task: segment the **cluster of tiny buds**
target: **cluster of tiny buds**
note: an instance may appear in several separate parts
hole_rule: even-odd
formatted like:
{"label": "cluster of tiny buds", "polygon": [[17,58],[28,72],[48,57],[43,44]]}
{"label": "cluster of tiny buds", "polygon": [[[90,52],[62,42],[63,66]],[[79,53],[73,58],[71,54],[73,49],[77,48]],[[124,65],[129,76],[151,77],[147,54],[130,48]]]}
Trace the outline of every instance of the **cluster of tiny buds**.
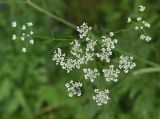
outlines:
{"label": "cluster of tiny buds", "polygon": [[[150,23],[147,22],[143,20],[142,15],[140,17],[138,16],[136,20],[137,24],[134,28],[136,30],[142,30],[142,32],[144,32],[146,34],[144,30],[144,26],[146,28],[150,28],[151,27]],[[141,34],[140,38],[141,40],[145,40],[147,42],[151,41],[152,38],[149,36]],[[139,11],[142,12],[146,11],[145,10],[145,7],[141,5],[139,7]],[[129,16],[127,23],[131,23],[132,21],[132,20]]]}
{"label": "cluster of tiny buds", "polygon": [[65,84],[65,86],[67,89],[69,93],[68,92],[69,97],[77,96],[81,96],[81,91],[82,83],[80,82],[74,82],[71,80],[70,82]]}
{"label": "cluster of tiny buds", "polygon": [[12,22],[12,27],[15,28],[19,27],[17,28],[21,30],[20,34],[15,34],[15,32],[12,36],[12,39],[13,41],[18,40],[20,40],[24,42],[24,40],[27,45],[24,47],[23,46],[21,50],[24,54],[25,53],[27,52],[27,48],[26,48],[28,45],[29,42],[32,46],[34,43],[34,41],[32,37],[34,33],[32,30],[33,23],[31,22],[29,22],[21,26],[22,27],[17,26],[17,22],[15,21]]}
{"label": "cluster of tiny buds", "polygon": [[120,58],[119,63],[119,67],[120,69],[124,69],[124,72],[127,73],[128,73],[129,69],[133,69],[136,65],[133,61],[132,63],[133,59],[133,57],[130,57],[121,55]]}
{"label": "cluster of tiny buds", "polygon": [[93,98],[93,101],[94,99],[97,104],[98,106],[99,104],[99,106],[103,104],[107,104],[108,100],[110,99],[108,95],[109,91],[109,90],[100,91],[99,89],[95,89],[95,91],[93,91],[97,94],[91,98]]}
{"label": "cluster of tiny buds", "polygon": [[85,79],[88,80],[90,80],[91,82],[95,82],[94,81],[98,75],[100,75],[97,69],[93,69],[89,68],[87,69],[83,69]]}

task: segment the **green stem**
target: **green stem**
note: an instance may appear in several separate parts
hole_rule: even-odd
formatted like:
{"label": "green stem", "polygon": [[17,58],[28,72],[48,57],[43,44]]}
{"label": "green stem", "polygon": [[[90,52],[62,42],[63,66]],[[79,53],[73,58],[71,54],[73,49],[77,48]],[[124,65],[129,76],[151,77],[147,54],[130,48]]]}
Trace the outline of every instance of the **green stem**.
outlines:
{"label": "green stem", "polygon": [[69,22],[53,14],[52,14],[49,12],[43,9],[34,3],[30,0],[27,0],[27,4],[38,11],[39,11],[45,14],[58,21],[62,23],[67,25],[68,26],[73,28],[76,29],[76,26]]}
{"label": "green stem", "polygon": [[159,72],[160,74],[160,68],[158,67],[154,68],[146,68],[138,70],[133,72],[133,75],[138,75],[142,74],[149,73]]}
{"label": "green stem", "polygon": [[46,39],[52,41],[69,41],[74,40],[74,38],[72,39],[56,39],[49,37],[36,35],[33,35],[34,37],[42,39]]}
{"label": "green stem", "polygon": [[118,31],[112,32],[115,34],[128,31],[129,30],[134,28],[135,27],[131,27],[129,28],[123,29]]}
{"label": "green stem", "polygon": [[[26,3],[28,2],[24,1],[18,0],[20,1],[14,1],[11,3]],[[0,5],[2,3],[9,3],[11,1],[6,0],[4,1],[0,1]]]}

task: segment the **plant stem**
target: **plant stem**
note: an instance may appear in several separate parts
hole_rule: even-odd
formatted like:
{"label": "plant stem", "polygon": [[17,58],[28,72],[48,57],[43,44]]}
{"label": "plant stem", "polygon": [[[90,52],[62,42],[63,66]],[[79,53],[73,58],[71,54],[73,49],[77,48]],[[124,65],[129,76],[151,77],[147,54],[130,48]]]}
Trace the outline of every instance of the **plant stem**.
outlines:
{"label": "plant stem", "polygon": [[[15,1],[12,3],[28,3],[25,1],[20,0],[19,1]],[[0,1],[0,5],[2,3],[9,3],[9,1],[5,0],[4,1]]]}
{"label": "plant stem", "polygon": [[34,3],[30,0],[27,0],[27,4],[38,11],[39,11],[45,14],[58,21],[62,23],[67,25],[68,26],[73,28],[76,29],[76,26],[69,22],[51,13],[43,9]]}
{"label": "plant stem", "polygon": [[152,68],[146,68],[138,70],[133,72],[133,75],[138,75],[148,73],[152,73],[159,72],[160,74],[160,68],[158,67],[154,68],[156,67]]}
{"label": "plant stem", "polygon": [[74,40],[74,38],[70,39],[57,39],[49,37],[36,35],[33,35],[34,37],[42,39],[46,39],[52,41],[69,41]]}

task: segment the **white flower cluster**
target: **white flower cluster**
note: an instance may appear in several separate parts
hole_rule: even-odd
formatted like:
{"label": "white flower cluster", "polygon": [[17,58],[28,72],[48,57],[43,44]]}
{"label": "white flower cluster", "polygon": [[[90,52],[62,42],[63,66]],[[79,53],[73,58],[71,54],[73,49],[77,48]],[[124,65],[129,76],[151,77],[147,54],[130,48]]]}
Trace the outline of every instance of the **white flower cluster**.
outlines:
{"label": "white flower cluster", "polygon": [[89,38],[85,39],[89,42],[88,43],[86,47],[86,52],[92,51],[93,52],[95,48],[94,47],[96,46],[97,42]]}
{"label": "white flower cluster", "polygon": [[80,49],[80,44],[78,40],[74,40],[74,41],[69,44],[71,44],[71,48],[72,48],[70,52],[70,53],[78,58],[80,58],[82,51],[81,47]]}
{"label": "white flower cluster", "polygon": [[69,97],[77,96],[81,96],[81,91],[82,83],[80,82],[74,82],[71,80],[70,82],[65,84],[66,87],[69,93],[69,95],[68,93]]}
{"label": "white flower cluster", "polygon": [[145,40],[147,42],[151,41],[152,39],[150,36],[140,35],[140,39],[143,40]]}
{"label": "white flower cluster", "polygon": [[87,23],[83,23],[81,26],[77,26],[77,31],[79,32],[79,36],[81,39],[86,36],[87,36],[88,32],[92,30],[92,27],[88,27]]}
{"label": "white flower cluster", "polygon": [[133,59],[133,57],[130,57],[121,55],[120,57],[119,66],[120,69],[124,69],[124,72],[127,73],[128,73],[129,69],[133,69],[136,65],[133,61],[132,63]]}
{"label": "white flower cluster", "polygon": [[54,61],[56,61],[57,66],[58,64],[63,65],[65,54],[62,54],[62,52],[60,48],[57,48],[57,52],[55,49],[54,54],[54,55],[52,59]]}
{"label": "white flower cluster", "polygon": [[82,64],[86,64],[90,61],[93,61],[94,59],[94,47],[95,47],[97,43],[96,44],[96,40],[91,39],[89,36],[88,32],[91,31],[92,27],[87,26],[86,22],[81,25],[83,26],[77,27],[77,30],[79,33],[80,38],[84,38],[87,43],[86,45],[86,49],[84,51],[81,47],[81,45],[79,41],[77,40],[73,40],[75,41],[70,42],[71,48],[70,53],[75,57],[73,58],[65,58],[66,54],[63,54],[61,49],[59,47],[58,49],[54,51],[54,54],[52,60],[56,62],[57,65],[61,65],[62,69],[68,70],[67,71],[68,74],[72,69],[77,68],[79,69],[80,68]]}
{"label": "white flower cluster", "polygon": [[[147,42],[151,41],[152,38],[150,36],[146,35],[145,30],[144,32],[144,28],[150,28],[151,27],[150,23],[149,23],[144,20],[143,21],[142,15],[140,16],[138,16],[135,22],[136,22],[137,25],[135,26],[135,30],[140,30],[145,34],[141,34],[140,37],[141,40],[145,40]],[[142,12],[146,11],[145,10],[145,7],[141,5],[139,7],[139,11]],[[131,23],[132,21],[132,20],[129,16],[127,23]]]}
{"label": "white flower cluster", "polygon": [[[32,37],[33,37],[34,32],[32,30],[33,23],[31,22],[29,22],[25,24],[20,27],[21,32],[19,33],[21,34],[16,34],[15,32],[12,36],[12,40],[15,40],[13,41],[18,40],[19,40],[23,42],[25,44],[27,44],[26,46],[22,47],[21,51],[25,53],[26,53],[28,44],[28,43],[32,45],[34,44],[34,41]],[[19,29],[19,26],[17,26],[17,22],[15,20],[14,22],[13,20],[12,25],[13,28],[17,28],[18,27]]]}
{"label": "white flower cluster", "polygon": [[114,71],[114,65],[110,65],[109,68],[110,69],[103,69],[102,71],[104,74],[105,79],[106,77],[106,81],[110,82],[111,81],[117,82],[118,80],[118,74],[120,73],[119,69],[115,69]]}
{"label": "white flower cluster", "polygon": [[[100,49],[99,53],[97,49],[95,49],[98,41],[93,39],[89,33],[90,30],[91,32],[92,27],[88,27],[86,23],[83,23],[82,26],[76,28],[79,33],[79,36],[81,40],[73,40],[74,41],[70,42],[71,47],[70,54],[73,55],[73,58],[69,58],[64,54],[60,48],[57,48],[54,52],[52,60],[56,62],[57,65],[59,65],[69,73],[72,69],[77,68],[79,69],[83,64],[87,65],[89,61],[93,61],[94,59],[98,57],[101,61],[110,62],[110,56],[112,55],[112,51],[115,47],[115,44],[118,42],[117,39],[114,39],[114,33],[110,32],[108,36],[102,36],[102,40],[99,42],[101,45],[101,51]],[[102,71],[106,80],[106,81],[110,82],[111,81],[117,82],[120,71],[119,69],[114,69],[114,65],[110,65],[109,68],[102,69]],[[106,104],[109,99],[108,95],[109,91],[107,90],[103,91],[99,91],[99,89],[95,89],[96,96],[93,96],[93,98],[97,103],[99,105]],[[121,55],[119,63],[120,61],[119,67],[120,69],[124,69],[125,73],[127,73],[129,69],[132,69],[136,63],[132,63],[133,58],[131,58],[122,56]],[[84,79],[89,80],[93,83],[95,80],[100,74],[97,68],[83,68],[84,75]],[[67,87],[69,92],[69,96],[71,97],[75,95],[80,96],[81,94],[80,88],[82,85],[82,83],[73,83],[73,81],[70,81],[72,82],[66,84],[66,88]],[[84,42],[86,47],[84,49],[79,41],[86,41]]]}
{"label": "white flower cluster", "polygon": [[66,69],[67,71],[68,74],[72,69],[73,68],[75,67],[76,62],[77,61],[70,58],[69,59],[65,59],[65,54],[63,54],[60,48],[56,48],[58,49],[54,51],[54,56],[53,54],[52,60],[56,62],[57,65],[61,65],[62,69]]}
{"label": "white flower cluster", "polygon": [[[92,28],[93,27],[88,26],[87,23],[83,23],[81,26],[77,26],[77,30],[79,34],[79,39],[81,40],[73,40],[70,44],[71,48],[70,50],[70,54],[74,57],[69,57],[64,53],[63,53],[61,48],[58,48],[54,51],[52,59],[56,64],[61,66],[68,73],[75,68],[80,69],[82,65],[87,67],[88,62],[93,61],[99,59],[108,63],[111,61],[110,57],[112,54],[113,49],[115,49],[115,45],[117,44],[118,40],[114,38],[114,32],[110,32],[106,37],[106,35],[102,36],[101,40],[95,40],[89,32],[91,32]],[[116,69],[114,65],[109,65],[109,67],[105,68],[100,71],[99,72],[97,68],[83,68],[84,75],[84,79],[89,80],[93,83],[98,76],[102,73],[103,73],[104,77],[107,82],[117,82],[120,73],[120,69],[121,69],[126,73],[127,73],[137,65],[133,62],[133,57],[125,56],[121,55],[120,57],[119,64],[119,69]],[[12,35],[12,40],[19,40],[27,44],[25,47],[22,47],[21,51],[25,53],[27,50],[28,43],[32,45],[34,44],[34,41],[32,37],[33,37],[34,33],[32,30],[33,22],[29,22],[19,27],[21,31],[20,31],[18,35],[16,33]],[[135,30],[141,30],[144,34],[140,34],[140,39],[149,42],[152,38],[145,33],[144,28],[149,28],[151,27],[150,23],[147,22],[143,20],[142,16],[138,16],[135,21],[136,25],[135,27],[134,25]],[[66,88],[67,88],[69,97],[77,96],[81,96],[82,91],[81,90],[82,86],[82,82],[75,82],[71,80],[70,82],[65,84]],[[94,89],[95,95],[92,97],[98,105],[107,104],[108,100],[110,99],[108,95],[109,94],[109,90],[108,89],[103,91],[98,89]],[[139,9],[141,13],[145,11],[145,7],[141,5],[140,4]],[[12,22],[12,26],[13,28],[17,28],[17,22]],[[133,23],[131,22],[135,20],[129,17],[127,23]],[[101,49],[100,49],[96,47],[98,43],[101,45]],[[86,46],[84,47],[86,48],[82,47],[81,41],[83,41],[83,46]]]}
{"label": "white flower cluster", "polygon": [[91,82],[95,82],[94,81],[98,75],[100,75],[97,69],[93,69],[89,68],[87,69],[83,69],[85,79],[88,80],[90,80]]}
{"label": "white flower cluster", "polygon": [[99,104],[99,106],[103,104],[107,104],[108,100],[110,99],[108,95],[109,91],[109,90],[100,91],[99,89],[95,89],[95,91],[93,91],[97,94],[91,98],[93,98],[93,101],[94,99],[97,104],[98,106]]}
{"label": "white flower cluster", "polygon": [[145,7],[141,5],[140,4],[139,9],[142,13],[143,12],[145,11]]}
{"label": "white flower cluster", "polygon": [[112,49],[116,48],[115,47],[115,44],[118,42],[117,39],[113,39],[111,38],[115,35],[114,34],[113,32],[110,32],[110,36],[109,37],[105,36],[102,36],[102,48],[100,53],[96,53],[96,56],[100,58],[102,62],[104,59],[106,62],[110,62],[110,60],[109,56],[112,55]]}

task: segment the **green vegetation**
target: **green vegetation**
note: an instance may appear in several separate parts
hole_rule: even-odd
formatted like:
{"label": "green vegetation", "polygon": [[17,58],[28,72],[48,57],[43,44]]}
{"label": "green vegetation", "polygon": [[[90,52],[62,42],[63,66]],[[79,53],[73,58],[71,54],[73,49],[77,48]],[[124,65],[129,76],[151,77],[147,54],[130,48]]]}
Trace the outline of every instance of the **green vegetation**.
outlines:
{"label": "green vegetation", "polygon": [[[160,10],[160,0],[154,0],[150,1],[142,0],[64,0],[22,0],[0,0],[0,81],[0,119],[160,119],[160,42],[159,38],[160,30],[160,18],[159,14]],[[140,4],[146,6],[146,10],[144,16],[151,24],[151,29],[147,31],[153,38],[151,42],[147,43],[139,39],[140,32],[130,30],[126,32],[121,32],[116,35],[119,42],[113,56],[114,61],[117,62],[119,54],[126,54],[134,57],[137,65],[136,68],[126,75],[125,74],[121,75],[117,83],[108,83],[99,78],[100,81],[94,85],[84,80],[85,84],[83,91],[83,95],[80,97],[69,98],[64,84],[70,80],[77,81],[82,77],[82,70],[75,70],[68,74],[58,66],[51,60],[53,52],[57,47],[61,47],[67,54],[69,47],[69,41],[79,37],[74,26],[79,25],[86,21],[90,26],[93,26],[93,34],[95,37],[99,37],[111,31],[118,31],[129,27],[126,22],[128,17],[137,15],[137,9]],[[22,53],[19,45],[11,40],[13,32],[12,29],[11,22],[15,20],[20,24],[30,21],[34,22],[34,36],[35,44],[26,54]],[[110,89],[110,99],[108,105],[97,106],[90,96],[94,87],[105,89],[106,87]],[[93,64],[99,66],[96,62]]]}

